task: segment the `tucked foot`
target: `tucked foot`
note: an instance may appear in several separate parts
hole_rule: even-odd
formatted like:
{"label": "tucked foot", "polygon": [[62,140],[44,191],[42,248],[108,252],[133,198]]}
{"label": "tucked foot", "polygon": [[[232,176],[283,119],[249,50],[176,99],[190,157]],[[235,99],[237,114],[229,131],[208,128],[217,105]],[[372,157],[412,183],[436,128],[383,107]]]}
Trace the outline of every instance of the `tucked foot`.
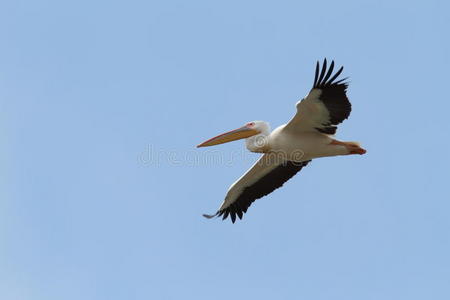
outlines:
{"label": "tucked foot", "polygon": [[357,154],[362,155],[366,153],[367,151],[359,146],[359,144],[354,142],[345,142],[344,144],[347,149],[349,152],[349,154]]}
{"label": "tucked foot", "polygon": [[364,149],[360,147],[359,143],[355,142],[343,142],[336,140],[334,140],[330,143],[333,145],[338,145],[346,147],[349,153],[347,154],[357,154],[361,155],[366,153],[367,151]]}
{"label": "tucked foot", "polygon": [[362,155],[366,153],[367,151],[365,149],[358,147],[358,148],[351,150],[350,149],[350,154],[357,154]]}

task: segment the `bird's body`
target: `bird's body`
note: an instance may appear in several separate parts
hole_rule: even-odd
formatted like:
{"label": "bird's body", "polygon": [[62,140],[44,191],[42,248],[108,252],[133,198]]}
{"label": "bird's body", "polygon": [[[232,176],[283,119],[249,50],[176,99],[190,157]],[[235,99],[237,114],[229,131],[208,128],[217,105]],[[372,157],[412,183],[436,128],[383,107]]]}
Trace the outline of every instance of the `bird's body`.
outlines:
{"label": "bird's body", "polygon": [[261,121],[250,122],[238,129],[231,131],[208,140],[197,147],[202,147],[215,145],[238,139],[246,138],[246,146],[248,150],[263,154],[259,160],[240,178],[230,186],[224,201],[215,215],[203,215],[209,218],[216,216],[231,217],[233,224],[237,217],[241,218],[251,204],[256,200],[270,193],[292,177],[313,159],[323,157],[356,154],[363,154],[367,152],[355,142],[344,142],[333,139],[338,125],[350,115],[351,105],[346,95],[347,83],[343,82],[345,79],[334,81],[343,70],[342,66],[332,77],[334,61],[327,72],[327,63],[325,59],[319,76],[319,63],[317,63],[314,84],[309,94],[296,104],[297,112],[290,122],[277,128],[271,132],[268,123]]}
{"label": "bird's body", "polygon": [[[252,152],[277,154],[281,158],[292,161],[301,161],[310,160],[314,158],[347,154],[347,150],[345,146],[333,144],[334,139],[329,135],[316,131],[301,131],[297,132],[289,129],[286,124],[285,124],[278,127],[268,134],[266,135],[262,133],[246,139],[246,145],[247,149]],[[268,126],[268,124],[262,121],[254,121],[255,126]]]}
{"label": "bird's body", "polygon": [[277,128],[269,135],[268,140],[270,151],[276,153],[285,154],[285,159],[293,161],[303,161],[310,160],[314,158],[339,155],[345,155],[347,150],[344,146],[331,144],[334,139],[328,135],[318,132],[307,131],[303,132],[293,132],[286,128],[286,125],[282,125]]}

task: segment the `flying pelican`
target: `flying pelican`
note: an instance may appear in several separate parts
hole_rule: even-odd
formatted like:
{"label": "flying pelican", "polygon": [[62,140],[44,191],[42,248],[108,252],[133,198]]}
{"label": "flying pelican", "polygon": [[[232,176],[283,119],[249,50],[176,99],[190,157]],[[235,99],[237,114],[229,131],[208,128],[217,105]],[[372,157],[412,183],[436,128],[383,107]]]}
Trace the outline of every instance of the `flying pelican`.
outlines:
{"label": "flying pelican", "polygon": [[243,215],[254,201],[267,195],[281,186],[315,158],[342,155],[365,154],[366,150],[360,147],[359,143],[339,141],[333,138],[339,124],[349,117],[351,110],[351,105],[346,95],[346,90],[348,86],[347,78],[336,80],[343,70],[342,66],[333,76],[334,60],[330,65],[327,71],[327,62],[325,58],[320,71],[319,62],[317,61],[313,86],[308,95],[296,104],[297,111],[295,116],[286,124],[282,125],[271,132],[269,124],[263,121],[252,121],[239,128],[214,137],[198,145],[197,147],[207,147],[245,138],[246,148],[252,152],[263,153],[259,160],[241,177],[230,187],[222,204],[216,213],[212,215],[203,214],[205,218],[221,217],[224,221],[229,215],[234,224],[237,215],[241,220]]}

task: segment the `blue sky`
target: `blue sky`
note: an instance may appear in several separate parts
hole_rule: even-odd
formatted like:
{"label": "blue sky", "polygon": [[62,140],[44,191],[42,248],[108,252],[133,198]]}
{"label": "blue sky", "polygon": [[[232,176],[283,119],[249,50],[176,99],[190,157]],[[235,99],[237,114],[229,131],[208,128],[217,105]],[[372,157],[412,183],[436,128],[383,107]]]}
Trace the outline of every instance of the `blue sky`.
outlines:
{"label": "blue sky", "polygon": [[[450,5],[445,1],[221,1],[21,1],[0,2],[0,299],[8,299],[274,299],[450,299],[450,209],[448,185],[449,168],[448,79],[450,44],[448,37]],[[245,151],[242,141],[207,149],[195,149],[199,142],[252,120],[267,120],[274,128],[288,121],[295,112],[295,102],[307,94],[313,81],[315,61],[324,58],[334,59],[351,81],[348,95],[353,104],[352,116],[339,128],[337,137],[342,140],[358,140],[369,152],[364,156],[325,158],[313,161],[281,189],[255,203],[240,223],[203,219],[200,214],[215,212],[229,187],[259,156]]]}

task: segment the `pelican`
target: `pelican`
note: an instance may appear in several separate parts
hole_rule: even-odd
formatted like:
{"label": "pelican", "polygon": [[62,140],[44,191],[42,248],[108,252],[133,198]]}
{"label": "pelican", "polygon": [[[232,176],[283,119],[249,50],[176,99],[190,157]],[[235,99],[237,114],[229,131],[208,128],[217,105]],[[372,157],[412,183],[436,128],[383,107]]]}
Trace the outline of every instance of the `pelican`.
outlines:
{"label": "pelican", "polygon": [[297,111],[294,117],[286,124],[280,126],[271,132],[269,124],[263,121],[252,121],[239,128],[214,137],[198,145],[197,147],[206,147],[225,143],[245,138],[246,147],[249,151],[263,154],[255,164],[242,176],[230,186],[223,202],[215,214],[209,215],[204,213],[205,218],[221,217],[224,221],[229,215],[233,224],[236,220],[236,216],[242,219],[243,215],[254,201],[269,194],[281,186],[315,158],[343,155],[365,154],[366,150],[362,148],[358,142],[348,142],[340,141],[334,138],[338,125],[350,116],[351,104],[348,99],[346,93],[348,85],[347,78],[337,80],[343,70],[343,66],[333,75],[334,60],[327,69],[327,60],[324,59],[321,69],[318,61],[316,65],[314,82],[312,88],[306,97],[297,102],[296,107]]}

